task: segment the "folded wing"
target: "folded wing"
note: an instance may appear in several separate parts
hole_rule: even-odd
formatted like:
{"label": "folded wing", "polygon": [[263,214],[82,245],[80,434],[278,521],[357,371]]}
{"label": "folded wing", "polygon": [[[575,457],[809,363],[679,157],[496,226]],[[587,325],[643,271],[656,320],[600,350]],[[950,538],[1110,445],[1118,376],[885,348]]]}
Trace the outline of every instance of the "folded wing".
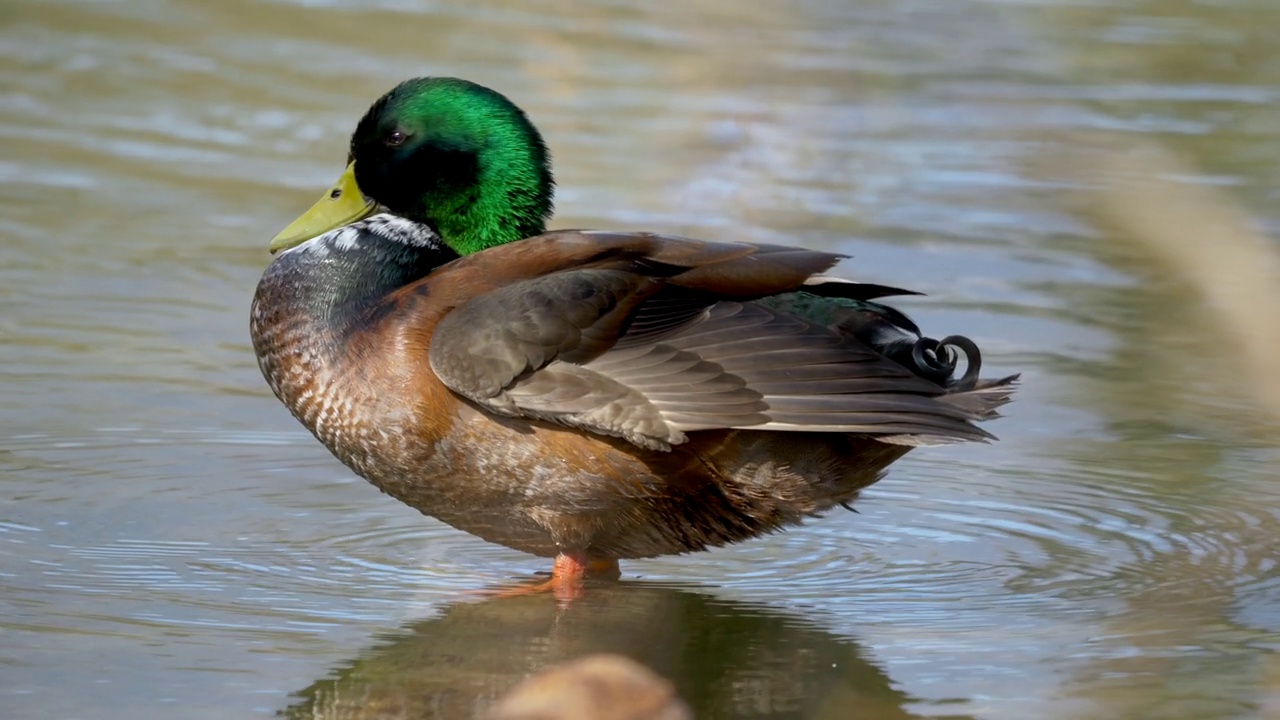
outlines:
{"label": "folded wing", "polygon": [[903,291],[818,277],[840,256],[795,248],[707,243],[644,235],[633,252],[625,252],[627,236],[609,235],[624,250],[575,260],[571,265],[478,293],[441,319],[431,339],[430,363],[444,385],[496,413],[548,420],[660,449],[684,442],[688,431],[735,428],[783,431],[863,433],[924,444],[991,437],[972,422],[992,415],[989,401],[958,402],[958,394],[889,358],[834,324],[823,324],[756,298],[799,290],[840,297],[864,299]]}

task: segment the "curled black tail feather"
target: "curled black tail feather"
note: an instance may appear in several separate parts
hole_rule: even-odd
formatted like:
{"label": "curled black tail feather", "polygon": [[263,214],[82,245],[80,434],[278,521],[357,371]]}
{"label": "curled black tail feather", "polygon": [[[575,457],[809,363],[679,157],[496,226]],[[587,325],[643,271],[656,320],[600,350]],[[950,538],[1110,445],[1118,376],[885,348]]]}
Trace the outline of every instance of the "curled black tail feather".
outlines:
{"label": "curled black tail feather", "polygon": [[[917,326],[898,310],[876,303],[865,302],[860,308],[851,311],[840,323],[841,328],[889,359],[907,368],[917,375],[951,391],[960,392],[974,388],[981,370],[981,354],[976,344],[966,336],[952,335],[939,340],[922,335]],[[961,377],[954,377],[962,355],[965,362],[965,371]]]}

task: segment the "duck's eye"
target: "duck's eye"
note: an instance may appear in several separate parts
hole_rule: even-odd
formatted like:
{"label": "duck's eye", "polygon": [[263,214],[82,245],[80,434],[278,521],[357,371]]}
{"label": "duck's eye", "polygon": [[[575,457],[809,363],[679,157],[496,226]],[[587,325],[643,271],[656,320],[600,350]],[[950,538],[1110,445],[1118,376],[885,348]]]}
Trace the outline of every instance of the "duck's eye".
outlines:
{"label": "duck's eye", "polygon": [[387,146],[394,147],[402,145],[407,140],[407,135],[399,130],[391,132],[384,141]]}

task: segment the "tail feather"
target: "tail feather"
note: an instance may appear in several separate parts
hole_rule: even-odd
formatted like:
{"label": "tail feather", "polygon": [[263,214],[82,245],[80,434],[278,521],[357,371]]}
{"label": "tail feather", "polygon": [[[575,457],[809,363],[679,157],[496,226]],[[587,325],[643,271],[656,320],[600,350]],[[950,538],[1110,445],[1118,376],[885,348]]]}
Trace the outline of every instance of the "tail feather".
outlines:
{"label": "tail feather", "polygon": [[[996,379],[981,379],[982,357],[977,344],[965,336],[953,335],[937,340],[923,335],[917,326],[900,311],[878,303],[864,301],[843,307],[843,314],[836,326],[923,379],[929,380],[946,391],[935,400],[958,410],[972,422],[980,422],[1000,417],[999,408],[1011,401],[1020,376],[1016,374]],[[930,445],[954,442],[960,439],[927,433],[882,436],[877,439],[893,444],[912,445]]]}
{"label": "tail feather", "polygon": [[969,389],[956,390],[940,397],[939,401],[947,403],[962,410],[976,420],[988,420],[1000,417],[999,408],[1011,401],[1014,392],[1021,374],[1014,374],[1003,378],[979,380]]}

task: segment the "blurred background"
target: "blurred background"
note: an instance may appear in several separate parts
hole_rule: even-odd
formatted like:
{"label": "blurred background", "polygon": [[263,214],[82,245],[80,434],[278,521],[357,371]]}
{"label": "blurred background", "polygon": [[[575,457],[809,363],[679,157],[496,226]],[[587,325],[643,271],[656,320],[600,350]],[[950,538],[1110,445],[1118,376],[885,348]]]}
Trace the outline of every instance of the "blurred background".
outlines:
{"label": "blurred background", "polygon": [[[0,707],[5,718],[467,717],[544,664],[603,650],[630,655],[670,678],[699,718],[1280,718],[1280,364],[1280,309],[1275,254],[1280,233],[1280,5],[1272,0],[735,0],[439,3],[402,0],[148,1],[8,0],[0,11],[0,628]],[[990,374],[1022,371],[1025,384],[994,431],[1000,443],[914,451],[863,496],[858,514],[839,512],[793,531],[700,555],[623,564],[624,581],[566,609],[546,597],[482,602],[477,591],[546,569],[546,562],[467,537],[390,500],[342,467],[289,417],[259,377],[248,338],[247,309],[273,234],[310,204],[344,166],[348,134],[371,101],[401,80],[422,74],[458,75],[499,89],[528,111],[553,150],[559,184],[557,227],[600,227],[797,244],[849,253],[843,273],[929,293],[900,302],[930,334],[966,333],[982,345]]]}

